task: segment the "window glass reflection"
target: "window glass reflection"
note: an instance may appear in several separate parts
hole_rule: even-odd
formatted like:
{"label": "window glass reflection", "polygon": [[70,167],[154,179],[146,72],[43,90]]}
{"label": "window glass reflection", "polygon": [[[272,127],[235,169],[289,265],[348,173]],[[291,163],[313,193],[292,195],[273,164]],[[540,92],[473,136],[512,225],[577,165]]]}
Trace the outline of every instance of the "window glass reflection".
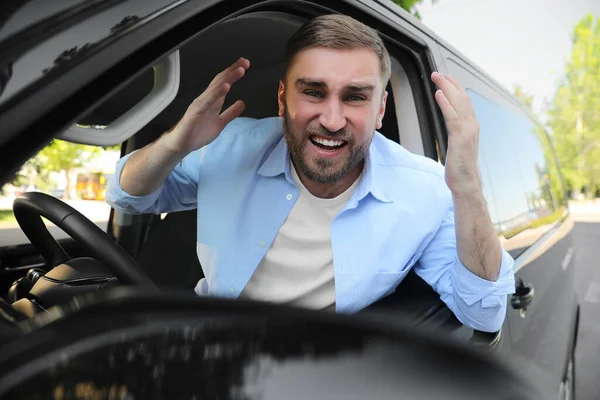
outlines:
{"label": "window glass reflection", "polygon": [[559,173],[548,141],[543,130],[526,115],[521,113],[504,108],[468,89],[480,126],[480,145],[479,164],[481,169],[484,191],[491,218],[503,240],[505,249],[514,257],[518,256],[552,226],[565,212],[563,191]]}

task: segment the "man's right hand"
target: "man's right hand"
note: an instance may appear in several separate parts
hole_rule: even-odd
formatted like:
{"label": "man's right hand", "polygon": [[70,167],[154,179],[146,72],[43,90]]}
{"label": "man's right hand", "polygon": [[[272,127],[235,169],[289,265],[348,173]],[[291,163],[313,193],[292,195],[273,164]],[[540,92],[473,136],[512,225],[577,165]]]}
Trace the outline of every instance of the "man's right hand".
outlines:
{"label": "man's right hand", "polygon": [[162,138],[162,145],[175,153],[185,155],[207,145],[217,138],[226,125],[241,114],[246,106],[240,99],[221,113],[225,98],[233,83],[243,77],[250,64],[249,60],[240,58],[228,68],[216,75],[204,92],[193,101],[176,127]]}
{"label": "man's right hand", "polygon": [[245,107],[243,101],[238,101],[221,113],[225,98],[230,89],[232,84],[241,78],[250,65],[248,59],[240,58],[237,62],[217,75],[202,94],[193,101],[176,127],[156,141],[132,155],[124,165],[119,182],[123,190],[131,196],[144,196],[154,192],[163,184],[177,164],[190,153],[210,143],[217,138],[227,124],[242,113]]}

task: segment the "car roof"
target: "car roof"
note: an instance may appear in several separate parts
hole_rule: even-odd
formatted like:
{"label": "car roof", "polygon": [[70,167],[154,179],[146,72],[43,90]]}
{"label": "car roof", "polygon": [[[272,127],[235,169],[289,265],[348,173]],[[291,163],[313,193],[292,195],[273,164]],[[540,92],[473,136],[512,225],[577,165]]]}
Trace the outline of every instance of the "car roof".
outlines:
{"label": "car roof", "polygon": [[[32,33],[40,29],[39,24],[51,21],[55,23],[73,18],[90,16],[94,14],[126,2],[122,0],[54,0],[50,1],[44,0],[13,0],[0,3],[0,42],[1,42],[16,34],[28,31]],[[173,3],[180,3],[188,0],[154,0],[147,3],[156,10]],[[136,4],[138,2],[129,0],[130,3]]]}
{"label": "car roof", "polygon": [[26,29],[30,29],[43,20],[48,17],[70,11],[68,10],[87,1],[83,0],[56,0],[52,1],[28,0],[15,0],[0,4],[0,42],[8,38],[8,37]]}

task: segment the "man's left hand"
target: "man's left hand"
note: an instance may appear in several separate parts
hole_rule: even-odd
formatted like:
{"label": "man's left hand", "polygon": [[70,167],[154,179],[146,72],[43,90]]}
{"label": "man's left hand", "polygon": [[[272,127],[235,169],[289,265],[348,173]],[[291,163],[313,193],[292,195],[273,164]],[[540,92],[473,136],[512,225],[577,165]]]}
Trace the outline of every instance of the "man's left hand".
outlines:
{"label": "man's left hand", "polygon": [[449,75],[443,75],[435,71],[430,77],[439,89],[435,94],[435,98],[444,116],[448,130],[448,145],[445,166],[445,179],[448,186],[454,195],[466,194],[471,195],[481,193],[481,185],[478,164],[479,126],[470,98],[462,87]]}

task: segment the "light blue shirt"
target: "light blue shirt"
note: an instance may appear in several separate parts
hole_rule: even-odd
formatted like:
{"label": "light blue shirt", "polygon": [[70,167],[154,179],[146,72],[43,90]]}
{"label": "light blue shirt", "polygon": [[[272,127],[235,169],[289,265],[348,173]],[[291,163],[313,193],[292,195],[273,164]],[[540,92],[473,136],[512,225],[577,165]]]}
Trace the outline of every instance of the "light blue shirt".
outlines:
{"label": "light blue shirt", "polygon": [[[445,182],[443,166],[428,158],[414,154],[376,132],[371,143],[361,180],[351,198],[332,223],[331,232],[337,312],[348,313],[359,311],[381,298],[393,292],[411,268],[435,290],[463,324],[482,331],[498,331],[506,315],[507,297],[515,288],[512,258],[503,250],[499,279],[494,282],[485,280],[470,272],[459,260],[457,254],[452,195]],[[240,294],[265,255],[300,194],[291,174],[289,152],[284,138],[281,118],[254,119],[238,118],[230,123],[215,141],[187,156],[173,171],[162,186],[152,194],[140,197],[127,194],[119,185],[121,171],[130,154],[118,161],[115,177],[109,185],[106,196],[108,203],[116,209],[129,213],[164,213],[197,208],[197,253],[205,275],[196,288],[197,294],[233,298]]]}

